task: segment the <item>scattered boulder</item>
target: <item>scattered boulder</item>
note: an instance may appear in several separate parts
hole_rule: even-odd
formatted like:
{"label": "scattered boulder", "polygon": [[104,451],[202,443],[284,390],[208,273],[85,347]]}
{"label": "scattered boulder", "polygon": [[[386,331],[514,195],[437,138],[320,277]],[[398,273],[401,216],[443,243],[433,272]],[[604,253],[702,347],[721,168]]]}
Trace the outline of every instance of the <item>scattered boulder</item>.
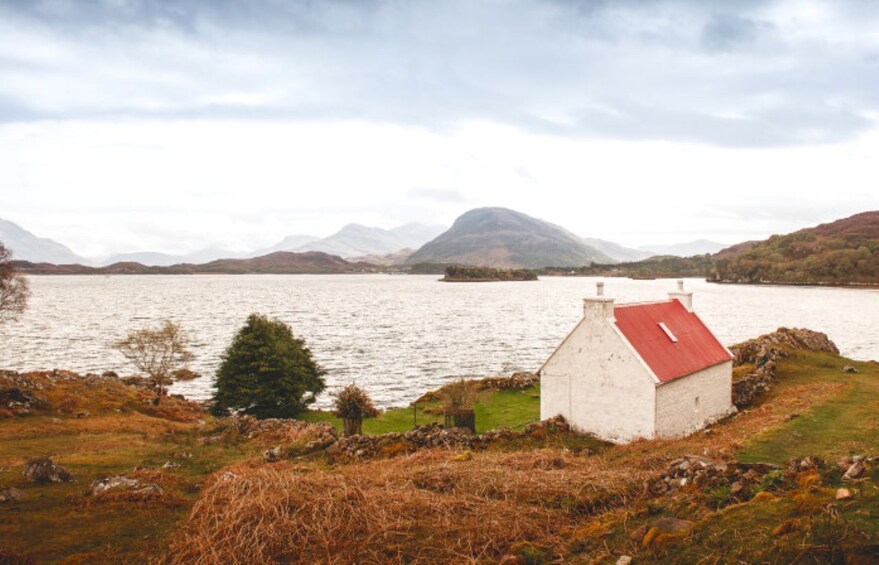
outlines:
{"label": "scattered boulder", "polygon": [[642,541],[642,546],[647,547],[653,543],[662,541],[672,537],[680,537],[691,531],[695,524],[694,522],[674,517],[665,517],[654,521],[644,537]]}
{"label": "scattered boulder", "polygon": [[839,488],[836,492],[835,496],[836,500],[848,500],[853,498],[851,490],[847,488]]}
{"label": "scattered boulder", "polygon": [[0,488],[0,503],[9,502],[16,502],[20,500],[24,497],[24,493],[20,490],[12,487],[8,487],[4,488]]}
{"label": "scattered boulder", "polygon": [[152,484],[143,484],[137,479],[130,478],[123,475],[116,475],[102,478],[94,481],[91,485],[88,493],[93,496],[101,496],[114,491],[128,491],[137,495],[160,494],[164,491],[158,485]]}
{"label": "scattered boulder", "polygon": [[852,458],[852,462],[843,475],[842,480],[847,481],[852,481],[861,478],[865,473],[867,471],[866,458],[862,456],[856,456]]}
{"label": "scattered boulder", "polygon": [[616,565],[631,565],[633,559],[632,557],[627,555],[623,555],[618,558],[616,562]]}
{"label": "scattered boulder", "polygon": [[112,476],[96,480],[90,485],[89,494],[93,496],[97,496],[115,489],[133,489],[140,486],[140,482],[136,479],[129,478],[125,476]]}
{"label": "scattered boulder", "polygon": [[22,472],[22,476],[28,481],[36,483],[54,483],[69,482],[73,481],[73,476],[65,469],[53,463],[49,457],[39,457],[28,460]]}
{"label": "scattered boulder", "polygon": [[854,367],[850,365],[845,365],[843,368],[843,372],[846,373],[859,373],[859,371]]}
{"label": "scattered boulder", "polygon": [[265,461],[271,463],[276,462],[281,460],[283,455],[280,445],[273,448],[265,451],[263,454]]}

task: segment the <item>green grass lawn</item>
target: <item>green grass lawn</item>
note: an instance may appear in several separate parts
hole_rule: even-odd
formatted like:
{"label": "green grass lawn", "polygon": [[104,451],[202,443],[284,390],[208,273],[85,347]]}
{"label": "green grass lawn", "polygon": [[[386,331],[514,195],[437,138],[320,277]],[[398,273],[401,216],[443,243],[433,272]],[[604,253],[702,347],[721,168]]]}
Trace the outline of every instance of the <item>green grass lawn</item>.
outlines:
{"label": "green grass lawn", "polygon": [[[778,367],[778,381],[764,402],[790,394],[791,388],[799,384],[819,382],[844,384],[846,388],[842,394],[834,396],[793,420],[754,437],[740,451],[739,456],[742,460],[781,463],[792,458],[807,455],[817,455],[832,461],[838,457],[849,454],[879,454],[879,364],[852,362],[840,357],[817,353],[798,352],[794,358],[783,360]],[[854,365],[860,372],[856,374],[843,373],[843,365]]]}
{"label": "green grass lawn", "polygon": [[[538,384],[519,391],[484,392],[479,394],[475,407],[477,432],[484,432],[492,429],[504,427],[512,429],[519,429],[530,423],[539,421],[540,413],[540,393]],[[443,422],[443,415],[436,413],[426,413],[425,409],[432,411],[439,407],[437,403],[418,403],[416,415],[411,407],[386,410],[379,417],[363,420],[363,434],[374,435],[392,432],[403,432],[413,429],[415,423],[420,426],[432,422]],[[312,422],[326,421],[331,423],[341,431],[341,420],[327,411],[310,411],[303,419]]]}

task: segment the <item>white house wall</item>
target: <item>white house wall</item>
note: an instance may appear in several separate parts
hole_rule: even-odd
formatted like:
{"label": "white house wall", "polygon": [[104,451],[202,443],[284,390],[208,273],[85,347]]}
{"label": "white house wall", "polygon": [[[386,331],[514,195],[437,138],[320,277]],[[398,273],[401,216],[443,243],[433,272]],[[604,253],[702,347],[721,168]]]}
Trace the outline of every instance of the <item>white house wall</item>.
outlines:
{"label": "white house wall", "polygon": [[541,418],[545,419],[561,414],[576,428],[613,442],[624,443],[640,437],[649,438],[654,437],[655,409],[654,404],[656,388],[653,380],[608,320],[590,320],[587,316],[577,327],[547,362],[541,372]]}
{"label": "white house wall", "polygon": [[727,361],[664,384],[658,387],[656,393],[656,437],[679,437],[696,431],[715,421],[728,415],[734,411],[731,399],[731,387],[732,361]]}

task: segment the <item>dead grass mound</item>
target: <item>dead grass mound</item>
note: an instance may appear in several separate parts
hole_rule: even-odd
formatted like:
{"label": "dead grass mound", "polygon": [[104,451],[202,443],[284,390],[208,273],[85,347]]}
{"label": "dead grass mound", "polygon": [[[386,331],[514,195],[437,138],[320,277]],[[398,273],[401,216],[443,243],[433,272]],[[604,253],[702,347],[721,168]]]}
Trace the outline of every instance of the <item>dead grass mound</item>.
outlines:
{"label": "dead grass mound", "polygon": [[565,536],[584,516],[631,501],[643,492],[643,483],[652,472],[636,469],[621,473],[603,459],[548,452],[507,454],[484,453],[472,458],[456,458],[453,450],[430,450],[391,460],[347,465],[328,471],[290,464],[240,466],[218,475],[195,505],[181,534],[174,540],[167,558],[168,563],[261,562],[283,561],[306,562],[442,562],[503,557],[517,542],[538,540],[547,547],[564,548]]}

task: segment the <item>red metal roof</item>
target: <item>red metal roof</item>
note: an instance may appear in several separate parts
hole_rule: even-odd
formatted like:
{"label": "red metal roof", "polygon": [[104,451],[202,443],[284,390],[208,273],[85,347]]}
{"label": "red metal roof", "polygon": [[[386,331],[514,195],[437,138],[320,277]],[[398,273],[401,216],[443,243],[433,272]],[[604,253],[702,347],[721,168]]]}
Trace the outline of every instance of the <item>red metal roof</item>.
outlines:
{"label": "red metal roof", "polygon": [[[676,299],[663,302],[625,305],[617,305],[614,309],[617,327],[651,369],[660,381],[667,382],[731,359],[730,354],[708,329],[695,313],[690,312]],[[660,325],[664,324],[677,340],[673,341]]]}

